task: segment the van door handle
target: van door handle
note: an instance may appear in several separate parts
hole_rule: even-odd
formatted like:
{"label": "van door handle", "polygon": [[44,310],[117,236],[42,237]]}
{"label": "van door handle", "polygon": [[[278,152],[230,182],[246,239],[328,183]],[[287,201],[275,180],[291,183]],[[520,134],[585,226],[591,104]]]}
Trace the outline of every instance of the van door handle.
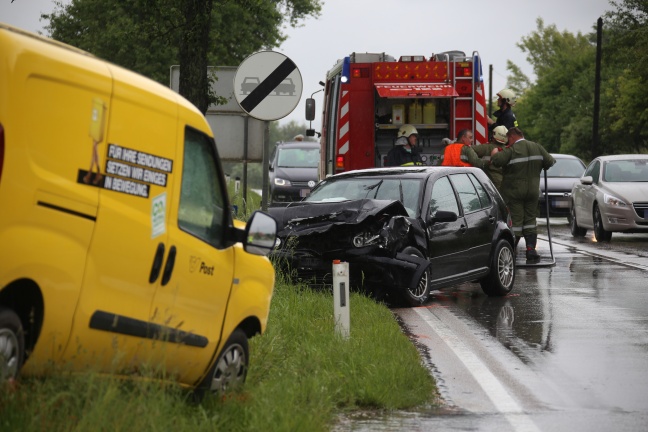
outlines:
{"label": "van door handle", "polygon": [[149,283],[154,283],[157,279],[159,275],[162,266],[165,249],[164,243],[159,243],[154,257],[153,264],[151,270],[149,279]]}
{"label": "van door handle", "polygon": [[168,283],[171,277],[174,267],[175,260],[176,254],[176,246],[171,246],[167,259],[162,278],[161,285],[164,286]]}

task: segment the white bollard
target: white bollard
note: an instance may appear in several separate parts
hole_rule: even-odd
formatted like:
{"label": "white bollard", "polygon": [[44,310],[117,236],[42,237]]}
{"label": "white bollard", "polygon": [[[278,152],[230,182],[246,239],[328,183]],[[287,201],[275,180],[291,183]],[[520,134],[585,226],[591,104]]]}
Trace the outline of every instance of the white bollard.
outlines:
{"label": "white bollard", "polygon": [[338,260],[333,260],[333,288],[334,308],[335,326],[336,332],[345,338],[348,338],[350,333],[349,295],[349,262],[341,262]]}

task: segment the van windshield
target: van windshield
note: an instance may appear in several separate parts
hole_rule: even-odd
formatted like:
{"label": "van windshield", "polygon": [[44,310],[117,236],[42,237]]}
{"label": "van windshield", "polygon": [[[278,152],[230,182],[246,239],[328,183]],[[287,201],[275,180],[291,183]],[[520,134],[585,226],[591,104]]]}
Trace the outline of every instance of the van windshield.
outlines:
{"label": "van windshield", "polygon": [[308,149],[306,148],[285,148],[279,150],[277,162],[277,166],[285,168],[317,168],[319,161],[319,148]]}

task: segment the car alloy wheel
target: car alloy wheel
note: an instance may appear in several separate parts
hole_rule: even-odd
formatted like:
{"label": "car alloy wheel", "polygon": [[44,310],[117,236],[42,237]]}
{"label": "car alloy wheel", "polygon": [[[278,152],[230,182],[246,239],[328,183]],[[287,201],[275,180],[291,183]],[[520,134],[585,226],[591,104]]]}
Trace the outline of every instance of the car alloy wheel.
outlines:
{"label": "car alloy wheel", "polygon": [[571,216],[569,221],[570,225],[570,230],[573,237],[584,237],[587,231],[586,229],[579,227],[576,218],[574,205],[573,201],[570,208],[570,214]]}
{"label": "car alloy wheel", "polygon": [[609,242],[612,236],[612,232],[605,230],[603,225],[602,218],[599,206],[595,204],[593,217],[594,227],[594,232],[597,242]]}

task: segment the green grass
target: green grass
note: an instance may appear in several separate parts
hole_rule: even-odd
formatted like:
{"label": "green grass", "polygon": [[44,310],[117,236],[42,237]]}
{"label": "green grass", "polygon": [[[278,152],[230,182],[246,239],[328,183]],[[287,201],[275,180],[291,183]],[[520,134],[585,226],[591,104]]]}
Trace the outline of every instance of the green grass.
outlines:
{"label": "green grass", "polygon": [[401,329],[387,308],[361,295],[352,293],[350,300],[350,338],[344,339],[335,332],[332,294],[289,285],[279,275],[266,333],[250,340],[250,367],[246,384],[240,391],[220,399],[207,398],[200,404],[191,403],[186,392],[173,385],[165,385],[149,380],[125,380],[88,373],[71,375],[60,372],[41,379],[27,378],[0,388],[0,430],[5,431],[219,431],[327,431],[334,425],[338,414],[369,410],[411,409],[432,404],[436,394],[435,386],[416,349]]}

